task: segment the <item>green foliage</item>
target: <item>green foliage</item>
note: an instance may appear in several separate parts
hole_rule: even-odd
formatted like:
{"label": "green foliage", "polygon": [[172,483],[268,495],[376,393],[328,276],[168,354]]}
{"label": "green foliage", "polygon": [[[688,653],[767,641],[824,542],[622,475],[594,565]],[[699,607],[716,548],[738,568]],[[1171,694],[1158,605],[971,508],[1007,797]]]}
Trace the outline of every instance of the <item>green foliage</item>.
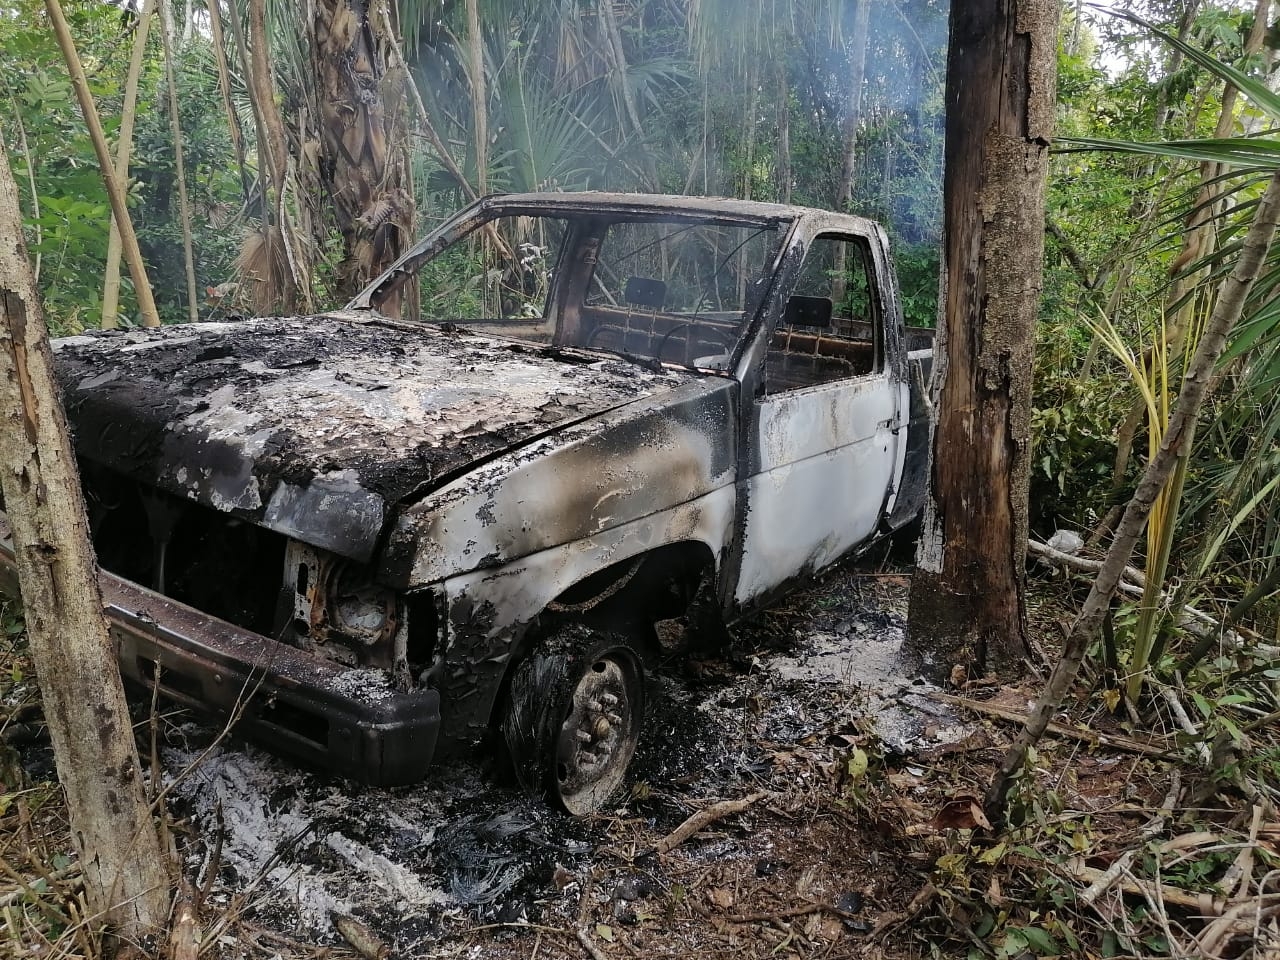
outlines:
{"label": "green foliage", "polygon": [[1031,481],[1032,527],[1047,537],[1057,526],[1086,530],[1106,513],[1114,499],[1111,480],[1116,457],[1115,430],[1127,413],[1132,391],[1124,377],[1104,364],[1096,365],[1094,375],[1082,379],[1079,368],[1091,345],[1087,326],[1065,320],[1042,322],[1037,332],[1032,411],[1033,461]]}
{"label": "green foliage", "polygon": [[893,249],[895,266],[899,284],[899,293],[906,322],[909,326],[933,327],[937,320],[939,288],[939,247],[935,244],[894,245]]}

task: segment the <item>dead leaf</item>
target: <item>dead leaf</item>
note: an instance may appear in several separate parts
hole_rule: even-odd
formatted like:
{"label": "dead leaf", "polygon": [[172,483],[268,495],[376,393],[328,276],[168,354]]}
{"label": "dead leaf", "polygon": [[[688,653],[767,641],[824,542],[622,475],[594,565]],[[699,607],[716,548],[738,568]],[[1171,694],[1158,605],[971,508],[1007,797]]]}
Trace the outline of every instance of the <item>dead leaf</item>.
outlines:
{"label": "dead leaf", "polygon": [[713,905],[722,910],[732,907],[735,901],[732,891],[724,887],[711,887],[706,890],[706,897]]}
{"label": "dead leaf", "polygon": [[334,913],[331,918],[337,930],[359,955],[367,960],[383,960],[390,956],[390,947],[379,939],[370,928],[350,916]]}
{"label": "dead leaf", "polygon": [[936,831],[960,829],[971,830],[981,828],[988,831],[992,829],[977,798],[970,796],[959,796],[947,801],[926,825]]}
{"label": "dead leaf", "polygon": [[842,920],[833,916],[822,914],[821,921],[818,932],[818,938],[829,942],[839,940],[843,934],[844,930],[844,924]]}
{"label": "dead leaf", "polygon": [[1183,834],[1167,841],[1161,845],[1160,852],[1167,853],[1220,843],[1222,838],[1213,832],[1200,831]]}
{"label": "dead leaf", "polygon": [[574,874],[559,864],[556,864],[555,869],[553,873],[552,880],[557,890],[562,891],[575,880]]}

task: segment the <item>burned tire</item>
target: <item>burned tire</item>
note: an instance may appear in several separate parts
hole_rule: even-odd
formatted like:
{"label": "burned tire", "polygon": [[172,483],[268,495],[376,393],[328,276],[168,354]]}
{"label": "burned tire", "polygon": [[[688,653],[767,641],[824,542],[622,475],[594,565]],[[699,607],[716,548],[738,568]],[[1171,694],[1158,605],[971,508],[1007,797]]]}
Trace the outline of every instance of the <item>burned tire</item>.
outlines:
{"label": "burned tire", "polygon": [[544,794],[571,815],[584,816],[598,810],[622,784],[639,738],[645,703],[644,667],[634,639],[623,633],[593,629],[578,623],[561,626],[513,668],[502,730],[516,777],[528,791]]}

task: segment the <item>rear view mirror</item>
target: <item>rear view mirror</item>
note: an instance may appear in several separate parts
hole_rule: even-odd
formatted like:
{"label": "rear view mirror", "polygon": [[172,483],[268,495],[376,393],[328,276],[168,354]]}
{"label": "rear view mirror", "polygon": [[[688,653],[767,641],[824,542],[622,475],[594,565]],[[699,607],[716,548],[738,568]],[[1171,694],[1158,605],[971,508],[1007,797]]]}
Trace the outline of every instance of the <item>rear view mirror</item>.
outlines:
{"label": "rear view mirror", "polygon": [[784,319],[784,323],[789,326],[802,326],[816,328],[830,328],[832,320],[833,304],[831,298],[810,296],[792,295],[787,302]]}

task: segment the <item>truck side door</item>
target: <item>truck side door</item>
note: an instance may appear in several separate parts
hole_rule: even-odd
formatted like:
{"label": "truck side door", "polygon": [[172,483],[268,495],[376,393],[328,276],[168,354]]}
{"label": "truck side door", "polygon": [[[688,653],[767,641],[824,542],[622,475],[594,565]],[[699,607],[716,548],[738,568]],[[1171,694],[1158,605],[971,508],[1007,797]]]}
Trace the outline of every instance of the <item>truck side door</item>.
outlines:
{"label": "truck side door", "polygon": [[786,581],[819,570],[873,535],[890,506],[902,464],[898,434],[907,385],[893,375],[886,357],[885,318],[891,306],[878,276],[868,237],[827,231],[812,238],[788,298],[769,337],[762,374],[763,385],[748,411],[749,466],[740,482],[742,553],[734,600],[739,609],[753,606]]}

